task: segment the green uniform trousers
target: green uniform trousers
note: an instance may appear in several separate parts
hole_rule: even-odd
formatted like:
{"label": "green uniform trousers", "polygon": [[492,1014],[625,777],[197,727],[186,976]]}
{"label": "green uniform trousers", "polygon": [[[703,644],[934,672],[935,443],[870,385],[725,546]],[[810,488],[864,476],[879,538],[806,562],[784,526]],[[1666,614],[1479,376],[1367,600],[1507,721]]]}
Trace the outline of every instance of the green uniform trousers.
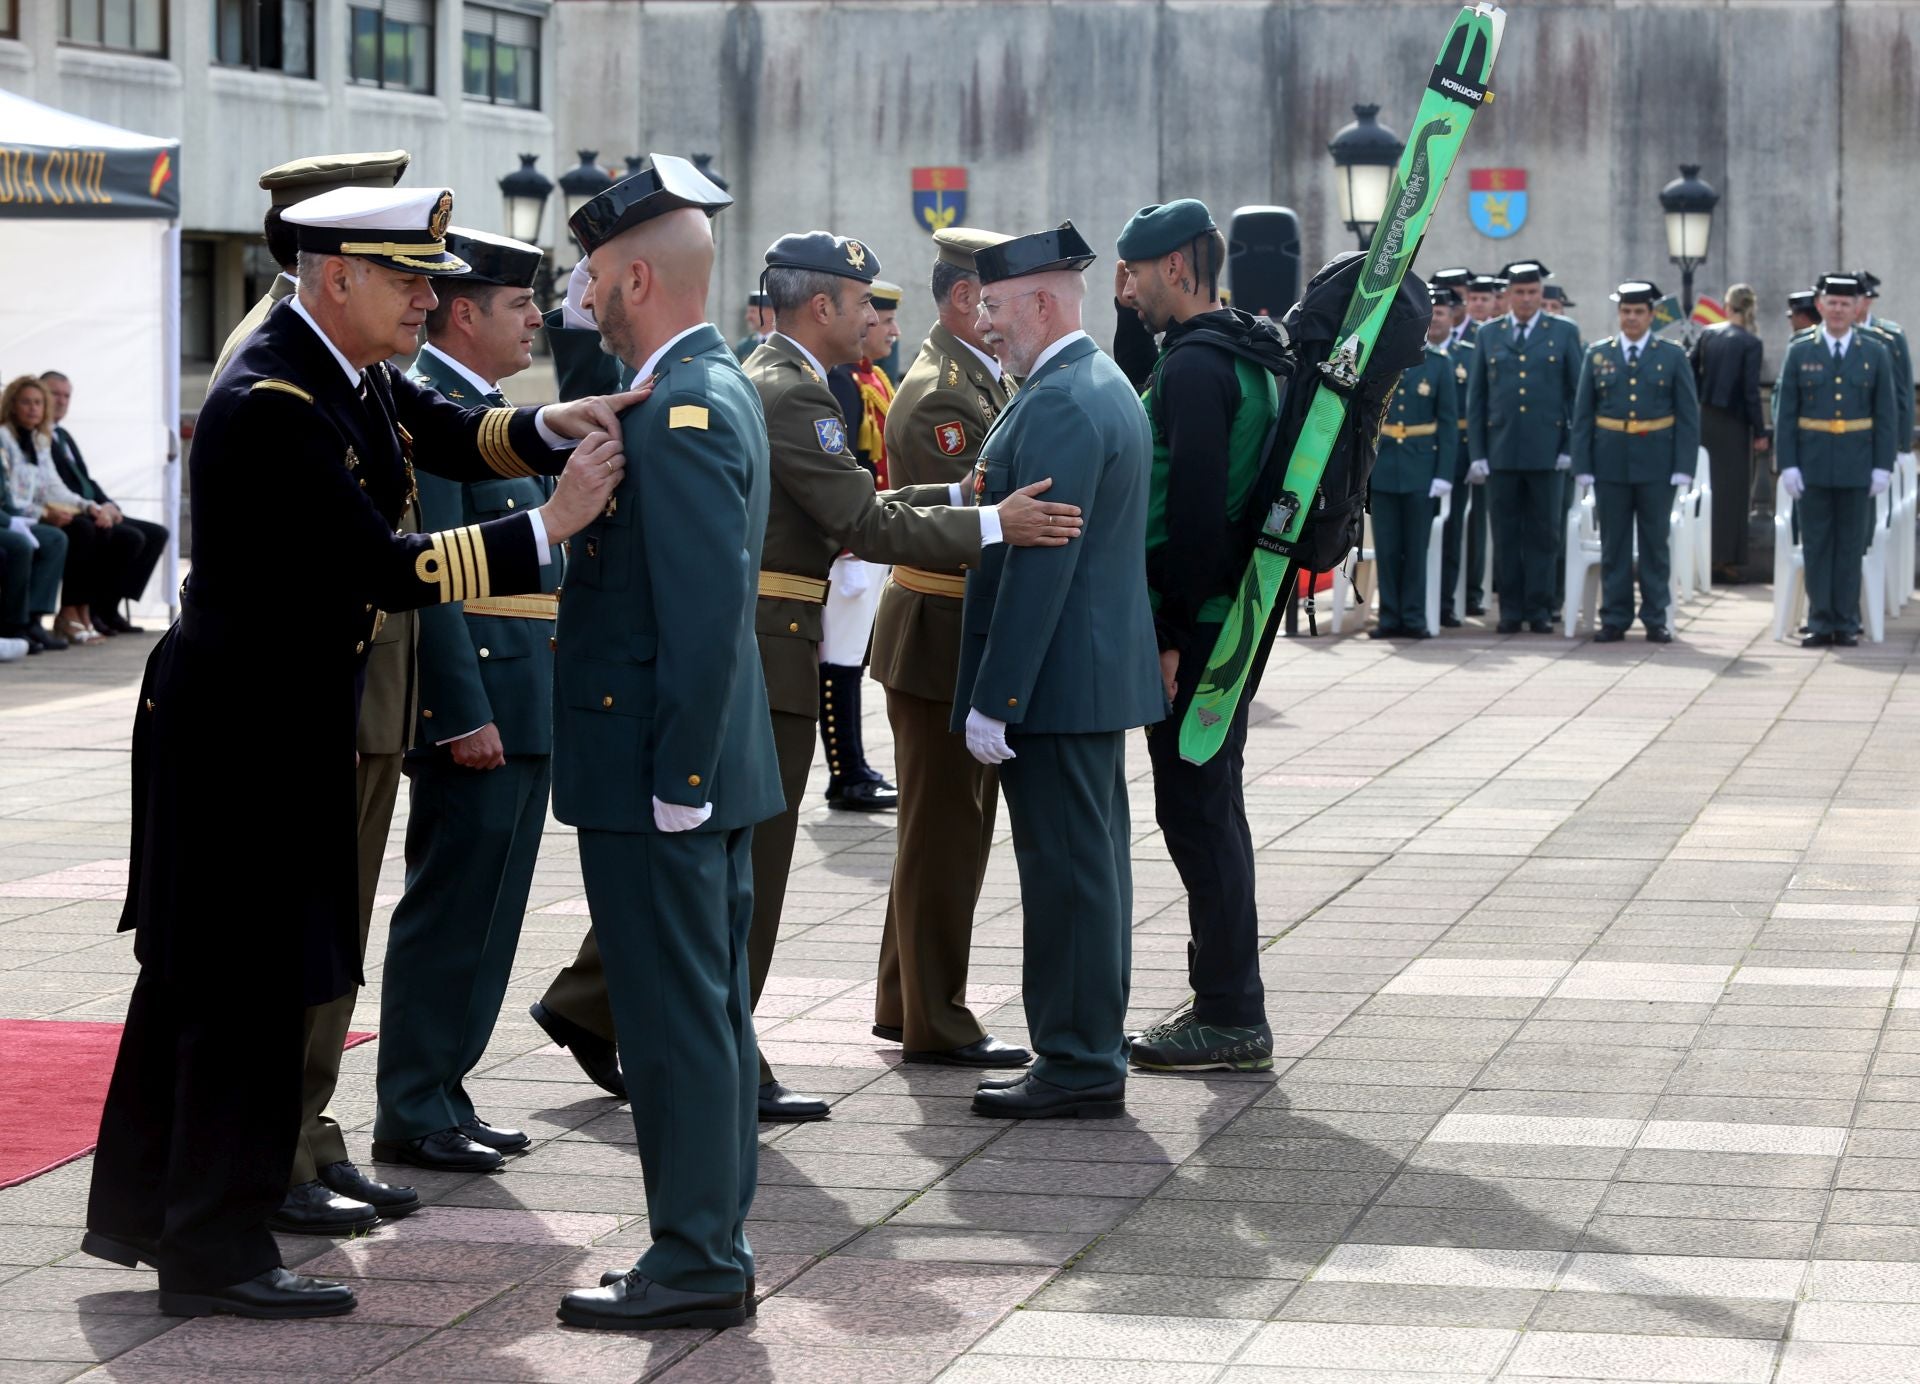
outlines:
{"label": "green uniform trousers", "polygon": [[1557,470],[1494,470],[1486,482],[1490,503],[1489,512],[1493,533],[1496,580],[1502,623],[1551,620],[1555,587],[1554,567],[1561,540],[1555,529],[1564,523],[1563,478]]}
{"label": "green uniform trousers", "polygon": [[1634,616],[1635,541],[1637,537],[1641,621],[1647,629],[1668,628],[1671,593],[1671,547],[1670,518],[1675,486],[1665,481],[1636,483],[1595,481],[1596,516],[1601,538],[1602,594],[1600,624],[1622,630],[1632,627]]}
{"label": "green uniform trousers", "polygon": [[673,1288],[702,1293],[741,1293],[755,1269],[744,1226],[757,1182],[757,1048],[750,1011],[747,946],[753,903],[750,827],[734,831],[644,834],[581,830],[578,837],[582,872],[604,963],[645,1184],[651,1245],[636,1265],[647,1277]]}
{"label": "green uniform trousers", "polygon": [[1049,1083],[1071,1089],[1085,1089],[1124,1079],[1126,1067],[1125,1017],[1130,986],[1132,884],[1124,731],[1075,734],[1024,734],[1013,725],[1007,739],[1016,756],[1000,766],[1021,886],[1023,918],[1023,993],[1031,1044],[1037,1055],[1031,1072]]}
{"label": "green uniform trousers", "polygon": [[[338,1124],[328,1110],[338,1083],[345,1040],[350,1027],[357,998],[357,987],[327,1003],[309,1007],[305,1012],[301,1129],[295,1149],[290,1186],[317,1180],[318,1169],[350,1157]],[[360,754],[357,768],[358,822],[359,946],[363,961],[373,907],[401,777],[402,754]]]}
{"label": "green uniform trousers", "polygon": [[64,569],[68,540],[62,530],[49,524],[33,524],[32,537],[0,527],[0,630],[24,625],[33,617],[54,613],[59,607],[59,590]]}
{"label": "green uniform trousers", "polygon": [[[1427,558],[1436,503],[1424,491],[1406,494],[1373,492],[1369,500],[1379,587],[1379,626],[1384,630],[1426,630]],[[1442,599],[1451,599],[1450,590]]]}
{"label": "green uniform trousers", "polygon": [[1809,484],[1797,505],[1809,609],[1808,628],[1815,634],[1844,633],[1857,635],[1861,629],[1862,559],[1868,545],[1874,506],[1867,487],[1830,487]]}
{"label": "green uniform trousers", "polygon": [[900,785],[895,863],[881,943],[875,1011],[876,1024],[901,1029],[903,1047],[910,1051],[949,1051],[978,1041],[986,1033],[966,1001],[973,919],[990,852],[998,804],[998,774],[969,755],[963,736],[951,732],[952,705],[887,688],[888,717],[894,733],[896,776]]}
{"label": "green uniform trousers", "polygon": [[498,769],[467,770],[440,753],[409,760],[410,814],[407,827],[405,892],[393,911],[383,972],[375,1138],[398,1141],[417,1138],[473,1120],[477,1113],[463,1083],[485,1052],[503,1002],[521,931],[547,813],[551,775],[547,756],[512,756]]}
{"label": "green uniform trousers", "polygon": [[[755,887],[749,951],[752,1004],[757,1005],[771,966],[797,833],[798,817],[813,756],[817,723],[813,718],[775,711],[771,716],[786,810],[755,828],[752,852]],[[587,933],[573,963],[560,971],[541,1001],[547,1008],[596,1035],[617,1041],[596,927]],[[758,1064],[762,1084],[775,1079],[763,1057]]]}

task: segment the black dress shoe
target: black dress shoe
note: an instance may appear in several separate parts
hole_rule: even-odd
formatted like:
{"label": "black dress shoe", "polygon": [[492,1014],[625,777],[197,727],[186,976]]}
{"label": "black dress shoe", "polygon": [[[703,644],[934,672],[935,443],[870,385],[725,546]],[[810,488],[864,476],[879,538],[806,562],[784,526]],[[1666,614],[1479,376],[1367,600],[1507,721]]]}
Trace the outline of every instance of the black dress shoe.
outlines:
{"label": "black dress shoe", "polygon": [[830,785],[826,800],[830,809],[873,812],[897,809],[899,797],[897,789],[883,779],[844,781]]}
{"label": "black dress shoe", "polygon": [[1800,641],[1800,647],[1807,648],[1830,647],[1835,643],[1835,636],[1829,633],[1810,633]]}
{"label": "black dress shoe", "polygon": [[529,1008],[530,1015],[555,1044],[570,1052],[583,1071],[593,1083],[622,1101],[627,1095],[616,1044],[580,1027],[536,1001]]}
{"label": "black dress shoe", "polygon": [[876,1023],[872,1027],[871,1031],[874,1036],[888,1042],[899,1043],[903,1041],[903,1029],[899,1027],[884,1025]]}
{"label": "black dress shoe", "polygon": [[830,1107],[824,1100],[803,1096],[792,1091],[776,1080],[762,1084],[758,1089],[758,1118],[762,1121],[797,1122],[821,1120],[829,1117]]}
{"label": "black dress shoe", "polygon": [[1019,1086],[1028,1078],[1025,1072],[1013,1076],[982,1079],[977,1085],[976,1090],[1004,1090]]}
{"label": "black dress shoe", "polygon": [[1536,634],[1552,634],[1554,626],[1551,620],[1534,620],[1529,622],[1527,627],[1530,632]]}
{"label": "black dress shoe", "polygon": [[1610,643],[1623,641],[1625,637],[1625,630],[1619,627],[1602,626],[1593,638],[1593,643]]}
{"label": "black dress shoe", "polygon": [[484,1120],[477,1117],[458,1126],[458,1131],[472,1141],[501,1153],[517,1153],[530,1147],[531,1139],[526,1133],[513,1129],[493,1127]]}
{"label": "black dress shoe", "polygon": [[1030,1074],[1013,1086],[984,1088],[976,1091],[971,1106],[973,1113],[996,1118],[1034,1119],[1049,1118],[1114,1118],[1124,1115],[1125,1079],[1082,1090],[1060,1087]]}
{"label": "black dress shoe", "polygon": [[1417,628],[1409,627],[1403,629],[1399,632],[1401,637],[1413,640],[1423,640],[1432,637],[1431,632],[1424,628]]}
{"label": "black dress shoe", "polygon": [[622,1276],[615,1284],[565,1294],[556,1315],[561,1322],[574,1326],[607,1330],[647,1330],[677,1328],[721,1329],[744,1324],[750,1315],[744,1293],[697,1293],[674,1289],[648,1279],[636,1269]]}
{"label": "black dress shoe", "polygon": [[212,1292],[194,1293],[160,1290],[158,1304],[160,1312],[169,1316],[196,1317],[223,1314],[262,1319],[293,1319],[341,1315],[353,1310],[357,1303],[353,1291],[342,1283],[294,1274],[283,1267],[276,1267],[255,1277]]}
{"label": "black dress shoe", "polygon": [[88,1229],[83,1235],[81,1250],[94,1257],[129,1268],[141,1264],[158,1269],[160,1249],[157,1240],[135,1235],[111,1235]]}
{"label": "black dress shoe", "polygon": [[379,1223],[379,1213],[368,1203],[338,1193],[321,1181],[313,1180],[295,1186],[289,1190],[279,1209],[267,1218],[268,1228],[282,1233],[313,1235],[349,1235],[372,1229]]}
{"label": "black dress shoe", "polygon": [[144,632],[141,627],[131,622],[116,609],[104,615],[95,616],[96,624],[104,622],[114,634],[136,634]]}
{"label": "black dress shoe", "polygon": [[404,1163],[435,1170],[471,1172],[489,1172],[498,1170],[504,1163],[502,1155],[493,1149],[474,1142],[458,1129],[451,1128],[409,1140],[375,1140],[371,1149],[376,1162]]}
{"label": "black dress shoe", "polygon": [[35,621],[29,623],[25,628],[24,637],[28,640],[31,652],[59,651],[68,648],[68,641],[50,632]]}
{"label": "black dress shoe", "polygon": [[1501,634],[1518,634],[1522,627],[1521,622],[1516,620],[1512,621],[1502,620],[1497,624],[1497,632]]}
{"label": "black dress shoe", "polygon": [[1032,1062],[1032,1054],[1028,1049],[1007,1043],[991,1035],[985,1035],[973,1042],[957,1049],[941,1051],[905,1051],[902,1059],[910,1063],[972,1068],[1023,1068]]}
{"label": "black dress shoe", "polygon": [[1832,644],[1837,647],[1857,647],[1860,641],[1858,634],[1850,633],[1835,632],[1831,637]]}
{"label": "black dress shoe", "polygon": [[420,1200],[417,1192],[411,1187],[385,1183],[369,1177],[349,1161],[339,1161],[319,1169],[319,1180],[338,1195],[370,1205],[384,1218],[399,1218],[419,1209]]}
{"label": "black dress shoe", "polygon": [[1441,625],[1446,628],[1458,628],[1462,626],[1463,621],[1448,610],[1441,615]]}
{"label": "black dress shoe", "polygon": [[1670,628],[1664,627],[1651,627],[1646,632],[1645,638],[1647,642],[1659,644],[1669,644],[1673,642],[1674,636]]}
{"label": "black dress shoe", "polygon": [[1466,606],[1466,614],[1471,617],[1476,617],[1483,616],[1487,613],[1484,603],[1470,602]]}
{"label": "black dress shoe", "polygon": [[[748,1317],[757,1316],[756,1278],[750,1275],[746,1282],[744,1297]],[[629,1273],[638,1272],[637,1265],[634,1269],[610,1270],[603,1272],[599,1281],[600,1287],[610,1287],[620,1283]]]}

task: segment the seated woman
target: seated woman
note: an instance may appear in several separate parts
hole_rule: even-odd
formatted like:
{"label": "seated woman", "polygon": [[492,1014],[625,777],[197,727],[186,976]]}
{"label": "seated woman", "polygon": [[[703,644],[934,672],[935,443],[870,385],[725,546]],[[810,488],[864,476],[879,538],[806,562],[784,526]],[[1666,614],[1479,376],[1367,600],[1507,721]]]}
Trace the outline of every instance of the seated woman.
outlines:
{"label": "seated woman", "polygon": [[118,608],[122,601],[139,601],[167,547],[168,531],[164,525],[125,515],[91,472],[74,437],[63,424],[71,407],[73,385],[69,377],[60,371],[45,371],[40,376],[50,400],[53,460],[60,479],[77,494],[97,506],[97,522],[114,530],[112,542],[126,545],[125,585],[110,593],[101,593],[90,605],[94,630],[106,635],[142,632]]}
{"label": "seated woman", "polygon": [[30,495],[35,481],[20,473],[20,448],[0,440],[0,640],[23,640],[28,654],[68,648],[67,641],[49,633],[40,622],[56,609],[68,548],[68,539],[59,527],[38,521],[38,507],[31,510],[15,496]]}
{"label": "seated woman", "polygon": [[144,542],[136,535],[107,523],[102,507],[72,490],[60,477],[53,458],[51,415],[45,385],[29,374],[12,380],[0,394],[0,441],[10,476],[12,506],[31,520],[59,529],[68,540],[63,603],[55,619],[52,637],[76,644],[94,643],[104,637],[93,628],[90,606],[97,600],[107,609],[117,603],[131,565],[138,561]]}

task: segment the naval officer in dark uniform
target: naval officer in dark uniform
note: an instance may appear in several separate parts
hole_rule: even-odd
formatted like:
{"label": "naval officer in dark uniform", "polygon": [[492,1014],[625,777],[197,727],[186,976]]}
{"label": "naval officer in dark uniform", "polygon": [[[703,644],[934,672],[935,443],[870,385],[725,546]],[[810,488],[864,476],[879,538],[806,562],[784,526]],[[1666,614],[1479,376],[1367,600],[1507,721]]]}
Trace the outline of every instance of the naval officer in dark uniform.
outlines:
{"label": "naval officer in dark uniform", "polygon": [[[350,1289],[288,1273],[266,1222],[284,1196],[299,1120],[304,1006],[331,1000],[359,983],[353,760],[356,683],[381,611],[538,588],[549,541],[567,538],[597,512],[625,464],[617,441],[603,434],[576,450],[553,500],[533,513],[436,534],[396,535],[391,518],[405,498],[414,457],[454,477],[524,476],[561,467],[567,439],[614,426],[624,396],[539,409],[463,409],[390,370],[383,362],[409,346],[434,299],[429,277],[464,267],[443,246],[452,193],[433,189],[335,191],[287,210],[300,238],[300,292],[274,307],[220,376],[202,413],[192,461],[197,520],[182,617],[150,655],[134,729],[132,860],[122,930],[133,929],[140,969],[102,1119],[83,1248],[115,1262],[158,1268],[161,1311],[174,1315],[323,1316],[353,1308]],[[235,812],[217,752],[226,745],[272,746],[265,796]],[[272,679],[263,681],[258,636],[295,591],[308,604],[299,632],[276,643]]]}
{"label": "naval officer in dark uniform", "polygon": [[740,1325],[751,1312],[755,1265],[744,1227],[757,1183],[758,1052],[750,1011],[748,936],[753,913],[752,835],[784,806],[755,636],[762,543],[770,492],[767,440],[756,394],[719,331],[704,319],[715,249],[709,222],[732,199],[684,159],[652,153],[633,175],[581,207],[569,224],[588,257],[591,281],[582,304],[594,313],[607,349],[655,390],[622,419],[624,443],[637,465],[573,545],[559,617],[554,691],[555,815],[578,829],[581,866],[627,1080],[647,1201],[649,1246],[632,1267],[563,1298],[558,1317],[571,1325],[624,1330]]}
{"label": "naval officer in dark uniform", "polygon": [[[550,781],[552,638],[564,560],[556,549],[541,572],[540,592],[439,605],[420,611],[416,678],[418,717],[404,767],[410,786],[404,893],[393,909],[382,979],[374,1153],[379,1160],[456,1171],[489,1171],[531,1142],[525,1132],[491,1125],[476,1109],[463,1081],[487,1048],[508,984],[546,820]],[[410,375],[462,406],[509,407],[500,381],[527,368],[541,319],[532,288],[544,254],[536,245],[453,227],[446,243],[469,268],[444,282]],[[541,506],[552,493],[549,477],[491,478],[466,484],[424,474],[418,479],[420,526],[428,531],[490,521]]]}
{"label": "naval officer in dark uniform", "polygon": [[1036,1062],[1026,1076],[983,1083],[972,1101],[975,1113],[1004,1119],[1123,1114],[1128,1047],[1124,1024],[1130,978],[1132,891],[1125,749],[1127,731],[1163,720],[1167,708],[1144,566],[1153,439],[1146,413],[1129,379],[1080,329],[1085,269],[1096,256],[1070,222],[977,252],[986,335],[1006,369],[1026,382],[983,446],[975,485],[980,504],[991,504],[1044,477],[1088,518],[1085,535],[1066,547],[1015,551],[995,546],[968,576],[953,723],[978,761],[999,765],[1020,876],[1024,924],[1023,995]]}

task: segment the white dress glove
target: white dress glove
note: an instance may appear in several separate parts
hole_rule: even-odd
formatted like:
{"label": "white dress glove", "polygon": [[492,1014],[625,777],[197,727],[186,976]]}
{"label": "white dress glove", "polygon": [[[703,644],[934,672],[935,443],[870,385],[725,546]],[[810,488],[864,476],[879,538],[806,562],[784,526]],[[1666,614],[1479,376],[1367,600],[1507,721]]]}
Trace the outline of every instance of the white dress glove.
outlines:
{"label": "white dress glove", "polygon": [[1450,481],[1437,477],[1431,483],[1429,491],[1429,498],[1436,499],[1449,494],[1453,487]]}
{"label": "white dress glove", "polygon": [[1574,476],[1578,486],[1592,487],[1595,482],[1595,477],[1589,473]]}
{"label": "white dress glove", "polygon": [[1471,461],[1467,477],[1468,484],[1480,484],[1484,482],[1490,473],[1490,467],[1488,461],[1483,459]]}
{"label": "white dress glove", "polygon": [[1781,484],[1789,497],[1795,500],[1803,497],[1805,489],[1802,473],[1798,467],[1789,467],[1780,473]]}
{"label": "white dress glove", "polygon": [[20,533],[28,539],[32,550],[37,551],[41,545],[32,530],[32,522],[24,516],[9,516],[9,528],[14,532]]}
{"label": "white dress glove", "polygon": [[575,265],[569,278],[566,296],[562,311],[562,324],[569,328],[598,331],[595,315],[583,306],[584,295],[590,282],[587,259],[584,255]]}
{"label": "white dress glove", "polygon": [[1670,483],[1680,491],[1684,492],[1691,489],[1694,477],[1683,473],[1673,473],[1670,477]]}
{"label": "white dress glove", "polygon": [[1570,454],[1559,454],[1556,458],[1555,469],[1562,471],[1570,470],[1572,466],[1572,458]]}
{"label": "white dress glove", "polygon": [[970,710],[965,725],[965,738],[968,751],[979,763],[997,765],[1015,757],[1007,742],[1005,722],[988,717],[976,710]]}
{"label": "white dress glove", "polygon": [[837,558],[830,569],[830,583],[834,591],[844,598],[853,598],[864,594],[872,584],[872,565],[847,553]]}
{"label": "white dress glove", "polygon": [[1871,474],[1869,489],[1870,496],[1877,496],[1885,492],[1890,487],[1892,476],[1890,471],[1878,469],[1874,469]]}
{"label": "white dress glove", "polygon": [[697,807],[668,803],[654,796],[652,800],[654,821],[657,829],[664,833],[678,833],[691,830],[705,823],[712,814],[713,806],[710,802]]}

